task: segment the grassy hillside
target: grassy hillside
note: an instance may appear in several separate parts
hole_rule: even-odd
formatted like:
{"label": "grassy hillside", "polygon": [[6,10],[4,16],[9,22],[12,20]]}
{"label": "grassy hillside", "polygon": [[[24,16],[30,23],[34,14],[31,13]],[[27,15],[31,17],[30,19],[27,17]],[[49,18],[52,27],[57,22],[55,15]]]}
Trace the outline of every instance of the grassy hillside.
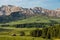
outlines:
{"label": "grassy hillside", "polygon": [[60,23],[60,18],[56,18],[44,16],[35,16],[22,20],[15,21],[7,23],[5,24],[12,24],[10,25],[16,24],[20,24],[31,23],[51,23],[50,19],[51,20],[52,20]]}
{"label": "grassy hillside", "polygon": [[[0,27],[0,40],[47,40],[41,37],[31,37],[31,36],[29,36],[31,31],[35,30],[36,28],[15,28],[10,26],[8,27]],[[13,22],[10,22],[5,24],[15,25],[15,24],[26,24],[26,23],[51,23],[52,22],[53,23],[53,22],[59,22],[60,23],[60,18],[52,18],[52,17],[47,17],[47,16],[34,16],[34,17],[31,17],[23,20],[13,21]],[[22,31],[25,32],[25,36],[20,36],[20,33]],[[17,36],[12,36],[12,34],[16,34]],[[42,28],[39,28],[40,30],[42,30]],[[54,40],[55,40],[55,37]],[[52,21],[54,21],[52,22]],[[33,39],[33,38],[35,38]],[[51,20],[52,20],[52,21]],[[57,39],[56,39],[57,40]],[[59,39],[60,40],[60,39]]]}

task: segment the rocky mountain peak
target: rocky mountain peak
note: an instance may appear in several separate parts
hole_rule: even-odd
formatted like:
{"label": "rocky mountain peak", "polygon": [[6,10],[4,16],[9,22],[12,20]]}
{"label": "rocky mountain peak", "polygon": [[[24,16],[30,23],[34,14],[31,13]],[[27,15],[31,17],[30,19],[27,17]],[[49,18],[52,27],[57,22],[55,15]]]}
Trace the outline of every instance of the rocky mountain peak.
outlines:
{"label": "rocky mountain peak", "polygon": [[1,14],[5,15],[9,15],[13,12],[15,12],[20,11],[21,7],[19,7],[11,5],[2,5],[4,6],[0,7],[0,10]]}
{"label": "rocky mountain peak", "polygon": [[25,15],[33,15],[40,14],[38,15],[43,14],[49,16],[51,16],[60,17],[60,8],[59,8],[55,10],[43,9],[45,8],[40,7],[28,8],[24,8],[16,6],[10,5],[4,5],[0,7],[0,15],[9,15],[13,12],[20,12]]}

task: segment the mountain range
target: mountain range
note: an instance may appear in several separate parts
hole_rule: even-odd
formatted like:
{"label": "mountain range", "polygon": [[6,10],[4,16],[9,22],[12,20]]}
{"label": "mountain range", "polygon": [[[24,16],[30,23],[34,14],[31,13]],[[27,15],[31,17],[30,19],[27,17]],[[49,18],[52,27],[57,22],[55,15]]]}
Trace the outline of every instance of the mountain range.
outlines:
{"label": "mountain range", "polygon": [[55,10],[51,10],[40,7],[29,8],[25,8],[16,6],[10,5],[4,5],[0,7],[0,22],[7,22],[17,20],[24,19],[38,15],[40,15],[50,17],[60,17],[60,8],[59,8]]}
{"label": "mountain range", "polygon": [[0,7],[0,16],[4,15],[9,16],[7,15],[11,15],[12,12],[17,12],[27,15],[31,15],[40,14],[44,14],[48,16],[53,16],[60,17],[60,8],[59,8],[55,10],[43,9],[45,8],[40,7],[28,8],[24,8],[11,5],[4,5]]}

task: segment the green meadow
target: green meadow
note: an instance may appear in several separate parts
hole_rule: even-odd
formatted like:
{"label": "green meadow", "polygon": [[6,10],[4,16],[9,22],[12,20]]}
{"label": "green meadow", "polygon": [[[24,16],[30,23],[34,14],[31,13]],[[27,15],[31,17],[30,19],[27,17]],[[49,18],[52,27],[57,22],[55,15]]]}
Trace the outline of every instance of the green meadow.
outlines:
{"label": "green meadow", "polygon": [[[46,40],[40,37],[35,37],[29,36],[31,31],[37,29],[35,28],[9,28],[5,27],[7,28],[0,28],[0,40]],[[20,31],[24,31],[25,32],[25,36],[20,36]],[[16,36],[12,36],[12,34],[16,34]],[[40,29],[42,29],[41,27]]]}
{"label": "green meadow", "polygon": [[[31,24],[32,26],[31,28],[27,28],[30,27],[30,25],[23,28],[20,28],[21,26],[20,27],[18,26],[19,28],[16,28],[16,25],[20,24],[19,25],[21,24],[24,25],[24,24],[29,24],[29,23],[44,23],[44,24],[41,25],[44,25],[45,27],[48,27],[49,30],[52,30],[52,32],[54,32],[54,30],[51,28],[51,29],[49,29],[49,27],[51,27],[50,25],[48,25],[48,23],[51,23],[54,24],[54,25],[51,26],[54,27],[54,25],[57,27],[54,23],[58,23],[59,24],[60,23],[60,18],[46,17],[46,16],[34,16],[34,17],[31,17],[23,20],[18,20],[18,21],[12,21],[13,22],[5,23],[5,24],[0,24],[0,40],[60,40],[58,37],[52,37],[52,39],[42,38],[42,36],[39,37],[33,37],[30,35],[30,32],[32,32],[32,31],[37,29],[37,26],[34,24],[34,26],[33,26],[33,24]],[[20,36],[20,32],[23,31],[25,34],[24,36]],[[43,30],[44,27],[43,28],[40,27],[40,28],[38,27],[39,30]],[[51,31],[48,31],[48,33],[47,34],[50,33]],[[55,29],[58,30],[59,27]],[[14,37],[13,34],[16,34]],[[45,25],[45,23],[47,23],[47,25]],[[4,25],[7,24],[8,26]],[[2,27],[1,25],[3,25]],[[40,25],[40,24],[39,25]],[[35,26],[35,27],[34,26]]]}

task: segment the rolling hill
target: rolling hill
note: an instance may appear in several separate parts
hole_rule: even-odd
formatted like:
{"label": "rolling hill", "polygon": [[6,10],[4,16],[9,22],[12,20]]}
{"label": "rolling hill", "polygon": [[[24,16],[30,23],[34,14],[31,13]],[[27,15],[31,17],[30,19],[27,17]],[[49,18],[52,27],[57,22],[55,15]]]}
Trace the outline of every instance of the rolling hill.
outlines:
{"label": "rolling hill", "polygon": [[52,23],[52,21],[57,22],[55,23],[60,23],[60,18],[50,17],[40,15],[36,15],[38,16],[35,16],[28,18],[22,20],[14,21],[7,23],[5,24],[12,24],[10,25],[17,24],[21,24],[32,23]]}

